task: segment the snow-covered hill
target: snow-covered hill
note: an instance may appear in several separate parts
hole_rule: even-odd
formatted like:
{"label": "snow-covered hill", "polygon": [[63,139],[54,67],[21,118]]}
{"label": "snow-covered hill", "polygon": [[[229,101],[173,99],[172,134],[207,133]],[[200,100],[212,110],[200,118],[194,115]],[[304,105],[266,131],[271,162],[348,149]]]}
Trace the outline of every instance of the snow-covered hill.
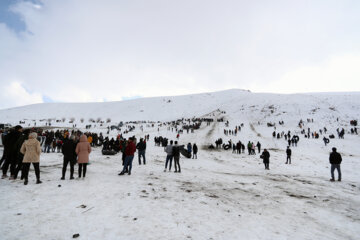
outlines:
{"label": "snow-covered hill", "polygon": [[[136,128],[129,133],[124,133],[125,125],[122,129],[123,137],[151,135],[146,150],[147,165],[139,165],[136,154],[131,175],[117,176],[121,168],[121,154],[110,156],[101,155],[101,147],[93,147],[86,179],[69,180],[69,168],[65,180],[60,180],[63,157],[61,153],[42,153],[40,163],[42,185],[35,184],[34,171],[30,172],[29,185],[25,186],[21,180],[0,179],[0,223],[1,239],[72,239],[73,234],[80,234],[79,239],[259,239],[327,240],[358,239],[360,234],[360,139],[359,135],[351,134],[349,121],[353,119],[360,120],[360,93],[326,93],[285,95],[252,93],[240,90],[229,90],[220,92],[173,97],[146,98],[120,102],[96,103],[56,103],[32,105],[0,111],[0,122],[16,124],[21,120],[24,127],[45,126],[47,122],[40,119],[67,119],[63,122],[51,121],[52,127],[59,129],[74,127],[69,118],[75,118],[76,129],[83,131],[102,132],[104,136],[115,137],[121,132],[115,129],[108,132],[107,126],[123,121],[149,120],[157,122],[196,117],[225,118],[229,123],[215,121],[208,125],[203,123],[200,128],[193,133],[185,131],[178,140],[180,144],[195,143],[199,146],[198,159],[180,158],[182,173],[164,172],[166,154],[162,147],[155,146],[153,138],[160,135],[174,141],[177,133],[169,125],[136,123],[127,124]],[[207,147],[220,137],[225,141],[259,142],[270,151],[270,170],[265,170],[259,155],[238,154],[220,149],[211,150]],[[341,182],[330,182],[329,151],[336,146],[344,159],[341,165],[343,176]],[[288,132],[301,135],[297,147],[292,147],[292,164],[285,164],[287,141],[271,137],[274,130],[278,132]],[[325,147],[321,135],[319,139],[305,137],[299,132],[303,129],[317,131],[326,126],[328,130],[327,136],[334,133],[336,137]],[[90,118],[111,118],[111,123],[92,123],[91,129],[86,129]],[[237,135],[224,135],[224,129],[232,130],[243,123],[241,130]],[[345,128],[345,139],[339,139],[336,133],[336,128]],[[276,128],[266,126],[269,122],[276,123]],[[301,129],[298,125],[300,119],[305,123]],[[0,146],[0,156],[4,152]],[[285,121],[279,126],[278,121]]]}
{"label": "snow-covered hill", "polygon": [[351,119],[359,119],[360,113],[360,92],[348,93],[325,93],[303,94],[280,94],[252,93],[248,91],[234,89],[224,91],[172,97],[166,97],[144,98],[132,100],[116,102],[90,103],[49,103],[37,104],[8,109],[0,110],[0,122],[15,124],[24,119],[32,120],[49,119],[75,118],[78,122],[82,117],[86,121],[91,118],[96,119],[100,118],[103,120],[110,118],[112,122],[127,121],[167,121],[182,118],[202,117],[219,109],[226,112],[226,116],[230,119],[241,119],[244,121],[275,121],[279,120],[296,121],[300,119],[312,118],[317,117],[325,122],[330,123],[339,117],[343,121],[347,122]]}

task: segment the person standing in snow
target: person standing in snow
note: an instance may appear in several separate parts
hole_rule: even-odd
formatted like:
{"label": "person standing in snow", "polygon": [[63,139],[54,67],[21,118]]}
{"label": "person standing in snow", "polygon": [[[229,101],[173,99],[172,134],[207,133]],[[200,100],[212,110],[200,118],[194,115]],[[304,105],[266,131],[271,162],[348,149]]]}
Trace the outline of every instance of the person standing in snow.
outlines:
{"label": "person standing in snow", "polygon": [[166,159],[164,172],[166,172],[167,166],[169,162],[169,171],[171,171],[172,162],[173,156],[173,140],[170,140],[170,144],[166,146],[164,150],[167,154]]}
{"label": "person standing in snow", "polygon": [[127,145],[125,149],[125,153],[126,157],[125,158],[125,162],[124,167],[122,171],[119,175],[124,175],[125,171],[128,170],[128,175],[131,175],[132,166],[132,162],[134,157],[134,153],[136,152],[136,147],[133,138],[129,138]]}
{"label": "person standing in snow", "polygon": [[91,152],[91,148],[90,144],[87,139],[86,135],[81,135],[80,140],[81,141],[77,144],[76,149],[75,151],[78,156],[78,165],[79,163],[78,171],[78,175],[80,179],[82,175],[84,179],[86,175],[87,165],[89,161],[89,155]]}
{"label": "person standing in snow", "polygon": [[[192,147],[191,143],[188,143],[187,148],[187,150],[190,156],[191,156],[192,151]],[[230,145],[231,147],[231,142]]]}
{"label": "person standing in snow", "polygon": [[26,129],[16,142],[14,147],[16,150],[17,155],[16,156],[16,160],[17,164],[14,175],[14,179],[17,179],[18,174],[20,170],[22,171],[21,174],[21,180],[23,180],[24,176],[22,169],[23,169],[23,158],[24,156],[20,151],[23,143],[27,140],[30,133],[30,129]]}
{"label": "person standing in snow", "polygon": [[259,154],[261,151],[261,145],[259,141],[258,140],[256,147],[257,145],[258,151]]}
{"label": "person standing in snow", "polygon": [[252,141],[251,153],[252,155],[256,155],[255,150],[255,145]]}
{"label": "person standing in snow", "polygon": [[142,139],[144,138],[140,138],[140,142],[138,143],[136,147],[138,150],[138,157],[139,165],[141,165],[141,155],[143,158],[143,163],[145,166],[146,162],[145,154],[146,148],[146,142]]}
{"label": "person standing in snow", "polygon": [[38,134],[34,132],[29,134],[28,140],[25,140],[21,147],[20,152],[24,155],[23,162],[23,164],[24,185],[28,185],[28,175],[31,162],[32,163],[35,170],[36,177],[37,179],[36,184],[41,184],[40,177],[40,170],[39,166],[41,149],[40,144],[40,142],[36,139]]}
{"label": "person standing in snow", "polygon": [[74,173],[74,166],[76,162],[77,155],[76,154],[76,150],[75,135],[73,135],[69,138],[71,139],[66,138],[62,147],[62,152],[64,156],[63,161],[62,175],[61,180],[65,180],[65,175],[68,163],[70,163],[70,180],[74,179],[73,175]]}
{"label": "person standing in snow", "polygon": [[264,149],[264,150],[261,156],[259,157],[263,159],[263,162],[265,166],[265,170],[270,170],[269,167],[270,159],[269,161],[270,157],[270,153],[266,150],[268,149]]}
{"label": "person standing in snow", "polygon": [[19,125],[18,125],[14,127],[16,128],[10,130],[9,134],[6,135],[4,141],[5,162],[4,163],[2,167],[3,174],[2,177],[3,179],[7,177],[7,172],[10,166],[10,180],[13,180],[15,176],[16,165],[17,163],[16,159],[17,157],[17,152],[15,146],[16,143],[21,136],[22,134],[23,128]]}
{"label": "person standing in snow", "polygon": [[323,140],[325,144],[325,146],[331,141],[327,138],[325,137],[324,136]]}
{"label": "person standing in snow", "polygon": [[286,150],[287,157],[286,162],[287,165],[288,163],[291,164],[291,156],[292,152],[289,146],[288,146]]}
{"label": "person standing in snow", "polygon": [[195,142],[193,145],[193,160],[194,158],[197,159],[197,156],[198,148]]}
{"label": "person standing in snow", "polygon": [[247,145],[248,151],[248,155],[252,154],[251,153],[252,145],[253,144],[249,141]]}
{"label": "person standing in snow", "polygon": [[175,172],[181,173],[180,160],[179,162],[180,156],[180,147],[176,144],[179,142],[175,141],[175,146],[174,144],[172,153],[174,158],[175,170]]}
{"label": "person standing in snow", "polygon": [[337,169],[338,175],[338,181],[341,181],[341,172],[340,165],[342,161],[342,158],[340,154],[338,153],[336,147],[332,148],[332,153],[330,153],[329,160],[329,161],[331,165],[331,177],[330,181],[335,181],[334,173],[335,169]]}

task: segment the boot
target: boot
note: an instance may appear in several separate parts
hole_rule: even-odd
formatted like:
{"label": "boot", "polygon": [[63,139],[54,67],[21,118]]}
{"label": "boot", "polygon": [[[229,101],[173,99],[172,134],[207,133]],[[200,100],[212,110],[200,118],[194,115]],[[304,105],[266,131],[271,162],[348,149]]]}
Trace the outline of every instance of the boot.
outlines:
{"label": "boot", "polygon": [[27,185],[28,184],[28,180],[26,179],[25,178],[24,185]]}
{"label": "boot", "polygon": [[37,179],[36,184],[41,184],[43,182],[39,180],[41,179]]}

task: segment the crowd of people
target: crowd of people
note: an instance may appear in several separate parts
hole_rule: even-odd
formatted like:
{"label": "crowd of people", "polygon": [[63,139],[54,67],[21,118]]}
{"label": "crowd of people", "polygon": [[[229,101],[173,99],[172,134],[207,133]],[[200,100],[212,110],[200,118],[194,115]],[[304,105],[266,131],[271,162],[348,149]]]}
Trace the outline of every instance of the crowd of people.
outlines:
{"label": "crowd of people", "polygon": [[[70,180],[74,179],[75,164],[78,164],[78,178],[85,178],[89,161],[89,156],[93,147],[102,146],[102,153],[105,155],[110,152],[115,154],[120,152],[123,166],[119,175],[127,174],[131,175],[134,157],[137,150],[138,154],[138,161],[139,165],[146,165],[146,149],[150,136],[146,135],[138,141],[134,136],[128,139],[123,138],[122,134],[118,134],[116,138],[103,137],[102,133],[98,133],[63,130],[50,131],[39,128],[27,129],[25,130],[19,125],[1,134],[4,147],[4,151],[0,163],[3,174],[2,178],[16,179],[20,176],[26,186],[27,185],[30,166],[32,164],[35,171],[37,185],[41,183],[40,176],[40,157],[41,153],[60,152],[63,154],[63,165],[62,169],[61,180],[65,180],[66,173],[68,165],[70,165]],[[166,153],[165,166],[164,172],[170,171],[173,164],[176,173],[181,173],[180,158],[181,154],[187,158],[197,159],[198,148],[196,143],[189,143],[185,146],[175,141],[160,136],[154,138],[155,145],[163,147]],[[176,130],[178,140],[180,133],[183,133],[179,123],[186,124],[186,130],[191,130],[198,129],[203,121],[209,123],[213,122],[212,119],[198,119],[199,122],[192,122],[183,119],[176,122],[162,123],[171,131]],[[286,160],[285,164],[291,164],[292,147],[296,146],[300,138],[296,135],[292,135],[290,131],[278,133],[274,131],[273,138],[284,138],[288,143],[286,150]],[[215,143],[217,148],[232,149],[234,153],[240,154],[245,152],[245,145],[240,141],[234,143],[230,140],[227,144],[223,144],[223,140],[220,137]],[[334,171],[337,170],[339,174],[338,180],[341,181],[341,172],[340,168],[341,160],[341,155],[333,149],[330,158],[332,181],[334,180]],[[255,145],[253,141],[248,141],[247,145],[248,155],[256,155],[256,149],[260,155],[261,149],[261,144],[259,141]],[[270,170],[270,154],[268,150],[264,149],[260,156],[263,161],[266,170]],[[224,130],[225,135],[236,135],[244,127],[242,123],[241,126],[236,126],[234,130]],[[317,138],[318,132],[314,132],[310,135],[310,128],[308,128],[307,134],[304,129],[300,132],[308,137]],[[343,139],[344,133],[344,129],[337,129],[338,137]],[[326,135],[327,129],[323,128],[318,133]],[[130,132],[135,128],[133,127],[126,129]],[[325,146],[329,141],[324,137]],[[227,128],[230,122],[226,121]],[[6,174],[10,171],[10,177]]]}
{"label": "crowd of people", "polygon": [[[28,185],[28,175],[31,163],[33,165],[36,177],[36,183],[39,184],[43,182],[40,179],[40,158],[41,152],[48,153],[48,143],[46,139],[51,139],[52,136],[61,137],[61,151],[64,155],[63,162],[62,175],[61,179],[64,180],[67,166],[70,163],[70,179],[74,179],[74,166],[76,162],[79,164],[78,171],[79,178],[86,176],[86,167],[89,161],[89,155],[91,151],[91,143],[87,140],[91,135],[86,135],[79,132],[72,131],[74,132],[65,131],[59,136],[60,132],[45,132],[44,135],[38,135],[39,129],[34,129],[31,131],[28,129],[24,130],[19,124],[5,134],[2,134],[2,140],[4,147],[3,155],[1,159],[2,179],[8,178],[8,170],[10,170],[10,180],[17,179],[20,171],[21,171],[20,179],[24,180],[24,184]],[[43,142],[44,147],[42,152],[41,145],[42,136],[46,138]]]}

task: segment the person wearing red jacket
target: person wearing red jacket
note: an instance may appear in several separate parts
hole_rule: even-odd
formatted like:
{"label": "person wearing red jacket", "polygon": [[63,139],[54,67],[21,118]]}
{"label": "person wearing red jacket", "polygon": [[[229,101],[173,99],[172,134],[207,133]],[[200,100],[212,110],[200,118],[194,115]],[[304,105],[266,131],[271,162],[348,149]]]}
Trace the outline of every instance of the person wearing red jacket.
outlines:
{"label": "person wearing red jacket", "polygon": [[118,175],[124,175],[124,174],[128,168],[128,175],[131,175],[132,163],[134,156],[135,151],[136,153],[136,146],[133,140],[133,138],[129,138],[128,142],[125,149],[125,161],[124,166],[122,172]]}

